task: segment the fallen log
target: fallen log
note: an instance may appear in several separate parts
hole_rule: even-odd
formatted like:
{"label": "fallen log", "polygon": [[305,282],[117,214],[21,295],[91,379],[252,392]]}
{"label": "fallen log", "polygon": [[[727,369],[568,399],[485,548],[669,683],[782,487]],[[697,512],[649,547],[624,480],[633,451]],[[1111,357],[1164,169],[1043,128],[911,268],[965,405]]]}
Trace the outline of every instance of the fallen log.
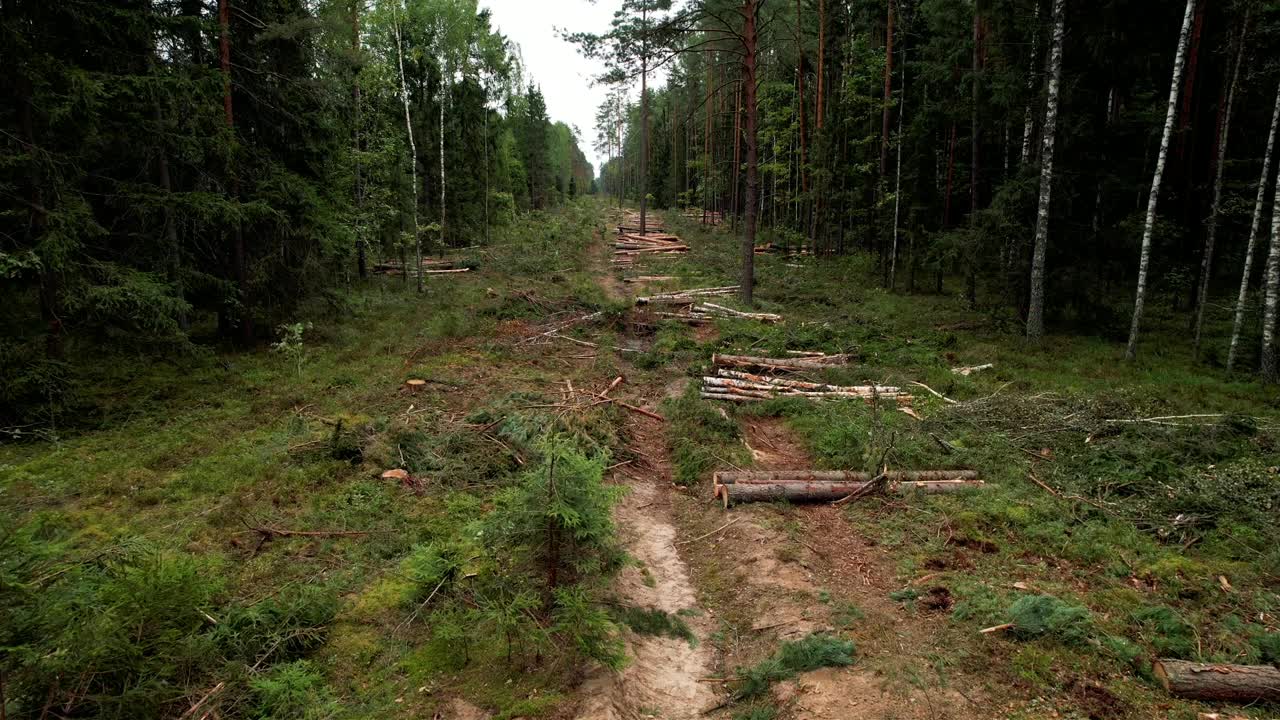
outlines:
{"label": "fallen log", "polygon": [[1272,666],[1256,666],[1225,664],[1197,663],[1171,659],[1157,659],[1153,665],[1153,672],[1167,692],[1178,697],[1208,701],[1223,701],[1241,703],[1268,702],[1280,702],[1280,670]]}
{"label": "fallen log", "polygon": [[[826,482],[849,483],[863,483],[871,481],[875,477],[872,473],[852,471],[792,470],[780,471],[721,471],[714,473],[713,480],[715,484],[762,483],[783,483],[800,482],[817,483]],[[886,479],[892,482],[924,482],[958,480],[979,480],[979,471],[960,469],[949,470],[889,471],[885,473]]]}
{"label": "fallen log", "polygon": [[[735,483],[714,485],[714,496],[720,499],[726,508],[734,502],[764,502],[782,500],[797,502],[833,502],[867,491],[872,482],[766,482],[762,483]],[[885,492],[896,494],[909,494],[913,492],[936,494],[986,488],[982,480],[958,480],[912,481],[889,483],[885,486]]]}
{"label": "fallen log", "polygon": [[715,354],[712,358],[713,365],[717,367],[732,367],[787,371],[816,370],[847,364],[851,358],[849,354],[830,355],[802,356],[787,358],[771,358],[722,354]]}
{"label": "fallen log", "polygon": [[778,322],[782,320],[782,316],[770,313],[753,313],[740,311],[715,304],[705,302],[695,306],[694,311],[712,315],[720,315],[734,318],[759,320],[766,322]]}
{"label": "fallen log", "polygon": [[621,280],[625,283],[638,283],[661,282],[672,281],[678,278],[674,276],[635,276],[637,277],[624,278]]}
{"label": "fallen log", "polygon": [[990,363],[980,365],[967,367],[958,367],[950,369],[952,373],[963,376],[969,376],[975,373],[994,368],[994,364]]}

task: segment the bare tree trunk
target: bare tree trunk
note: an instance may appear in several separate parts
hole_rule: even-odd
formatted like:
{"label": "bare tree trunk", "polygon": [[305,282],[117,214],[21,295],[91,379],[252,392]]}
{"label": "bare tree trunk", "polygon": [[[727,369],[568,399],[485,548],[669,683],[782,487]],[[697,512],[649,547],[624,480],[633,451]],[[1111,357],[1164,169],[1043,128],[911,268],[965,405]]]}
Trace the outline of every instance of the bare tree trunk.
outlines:
{"label": "bare tree trunk", "polygon": [[423,291],[422,252],[418,219],[418,188],[416,170],[417,159],[416,146],[410,115],[410,108],[403,62],[403,45],[398,17],[394,24],[397,47],[397,55],[400,78],[402,103],[404,109],[406,128],[411,152],[410,157],[413,203],[412,207],[413,231],[416,264],[415,273],[418,293]]}
{"label": "bare tree trunk", "polygon": [[[254,335],[252,317],[247,296],[248,275],[247,268],[247,254],[241,225],[238,221],[233,228],[233,259],[234,271],[241,302],[241,340],[246,346],[251,343]],[[234,120],[230,55],[230,0],[219,0],[220,46],[220,63],[224,81],[224,108],[226,125],[234,138]],[[231,195],[238,199],[240,189],[238,176],[233,168],[231,184]]]}
{"label": "bare tree trunk", "polygon": [[1146,296],[1152,237],[1162,177],[1166,165],[1170,141],[1177,110],[1179,93],[1186,56],[1187,47],[1196,0],[1187,0],[1173,71],[1168,106],[1161,144],[1147,206],[1142,243],[1135,303],[1127,349],[1125,355],[1125,360],[1133,360],[1136,355],[1138,339]]}
{"label": "bare tree trunk", "polygon": [[1270,246],[1265,268],[1264,283],[1264,297],[1261,360],[1261,373],[1265,383],[1274,383],[1280,381],[1280,365],[1277,358],[1277,348],[1275,340],[1278,304],[1280,304],[1280,180],[1273,192],[1273,208]]}
{"label": "bare tree trunk", "polygon": [[1257,191],[1250,232],[1244,259],[1242,276],[1236,306],[1227,365],[1227,371],[1233,371],[1238,354],[1239,341],[1244,319],[1245,307],[1251,276],[1254,257],[1268,181],[1272,156],[1278,125],[1280,125],[1280,87],[1278,87],[1276,100],[1263,159],[1263,164]]}
{"label": "bare tree trunk", "polygon": [[1201,266],[1201,279],[1197,294],[1193,349],[1195,357],[1199,358],[1201,344],[1204,314],[1211,274],[1221,200],[1223,180],[1234,98],[1243,57],[1248,25],[1248,13],[1246,13],[1242,25],[1234,68],[1227,91],[1221,126],[1219,130],[1213,196]]}
{"label": "bare tree trunk", "polygon": [[[640,174],[639,182],[640,196],[640,234],[645,236],[647,229],[648,145],[649,105],[647,89],[648,56],[647,37],[642,41],[641,62],[641,140],[639,170]],[[642,12],[642,21],[643,31],[647,34],[647,3]]]}
{"label": "bare tree trunk", "polygon": [[743,88],[745,111],[746,172],[745,229],[741,244],[742,266],[740,283],[742,302],[748,307],[752,306],[754,278],[754,251],[757,227],[757,199],[759,195],[758,140],[757,132],[758,110],[756,99],[757,59],[758,40],[757,29],[758,0],[744,0],[741,11],[743,18],[742,43],[743,53]]}
{"label": "bare tree trunk", "polygon": [[439,158],[440,180],[440,231],[439,235],[442,253],[446,245],[446,217],[447,213],[446,196],[445,151],[445,104],[447,97],[447,81],[444,70],[444,62],[441,63],[442,73],[440,91],[439,124]]}
{"label": "bare tree trunk", "polygon": [[735,110],[733,132],[733,165],[732,176],[733,180],[731,233],[736,235],[738,220],[740,199],[739,193],[741,157],[742,86],[740,82],[735,95]]}
{"label": "bare tree trunk", "polygon": [[359,75],[359,57],[361,49],[360,29],[359,25],[361,4],[364,0],[352,0],[352,22],[353,48],[357,61],[353,74],[354,146],[354,189],[356,212],[354,227],[357,253],[358,273],[361,279],[367,278],[367,246],[362,236],[361,217],[363,206],[363,188],[361,154],[362,97]]}
{"label": "bare tree trunk", "polygon": [[1031,62],[1027,74],[1026,89],[1028,96],[1028,100],[1024,110],[1024,120],[1023,137],[1021,153],[1021,166],[1026,166],[1030,159],[1031,145],[1031,138],[1034,126],[1031,95],[1035,88],[1035,68],[1038,61],[1038,52],[1040,5],[1039,0],[1037,0],[1035,7],[1035,27],[1032,34],[1031,55]]}
{"label": "bare tree trunk", "polygon": [[983,69],[983,29],[980,0],[975,0],[974,7],[973,30],[971,132],[971,173],[970,196],[971,204],[969,217],[970,237],[970,249],[966,271],[966,302],[971,308],[976,306],[976,295],[978,254],[976,224],[980,201],[980,161],[981,139],[980,112],[980,80]]}
{"label": "bare tree trunk", "polygon": [[1043,130],[1040,169],[1040,189],[1031,275],[1030,300],[1026,331],[1028,339],[1034,342],[1040,341],[1043,335],[1044,286],[1045,266],[1052,187],[1055,138],[1058,111],[1065,19],[1065,0],[1053,0],[1053,30],[1047,103]]}
{"label": "bare tree trunk", "polygon": [[904,45],[903,54],[901,88],[901,99],[898,110],[896,173],[894,196],[894,214],[889,279],[888,287],[892,292],[896,286],[896,265],[898,257],[899,229],[900,225],[901,189],[903,145],[904,143],[903,130],[905,111],[905,102],[907,97],[906,74],[906,51]]}
{"label": "bare tree trunk", "polygon": [[892,112],[892,77],[894,61],[893,52],[895,16],[896,4],[895,0],[888,0],[885,51],[884,88],[883,97],[881,142],[879,168],[881,180],[886,180],[890,138],[890,128]]}

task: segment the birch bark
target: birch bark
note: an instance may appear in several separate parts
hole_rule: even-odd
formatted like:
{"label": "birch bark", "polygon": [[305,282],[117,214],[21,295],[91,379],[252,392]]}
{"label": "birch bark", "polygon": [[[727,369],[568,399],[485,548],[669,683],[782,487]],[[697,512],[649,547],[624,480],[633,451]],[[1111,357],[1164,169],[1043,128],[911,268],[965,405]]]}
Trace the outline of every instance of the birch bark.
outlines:
{"label": "birch bark", "polygon": [[416,145],[410,115],[410,108],[403,62],[403,45],[398,17],[393,25],[396,37],[398,66],[400,75],[401,97],[404,110],[406,128],[411,152],[410,157],[413,203],[412,212],[414,245],[415,249],[417,290],[421,292],[423,288],[422,261],[422,255],[418,219],[418,185],[416,171],[417,156],[416,151]]}
{"label": "birch bark", "polygon": [[1201,345],[1203,322],[1210,278],[1221,204],[1222,187],[1234,98],[1239,76],[1247,31],[1248,16],[1246,15],[1242,28],[1235,63],[1227,93],[1218,140],[1213,195],[1202,260],[1201,277],[1197,295],[1197,304],[1193,342],[1194,354],[1198,359]]}
{"label": "birch bark", "polygon": [[1233,370],[1238,356],[1239,341],[1244,319],[1245,307],[1252,271],[1252,267],[1260,225],[1266,190],[1268,183],[1273,150],[1280,116],[1280,87],[1278,87],[1276,100],[1265,150],[1262,169],[1257,191],[1250,232],[1244,259],[1242,276],[1236,306],[1227,365],[1228,372]]}
{"label": "birch bark", "polygon": [[1026,331],[1029,341],[1038,342],[1043,337],[1044,281],[1049,219],[1052,189],[1055,136],[1059,102],[1064,30],[1065,0],[1053,0],[1053,27],[1048,94],[1041,146],[1040,188],[1032,264],[1029,308]]}
{"label": "birch bark", "polygon": [[1178,106],[1178,100],[1190,31],[1196,0],[1187,0],[1172,76],[1169,100],[1160,148],[1148,201],[1141,248],[1139,270],[1134,309],[1125,360],[1133,360],[1136,355],[1138,339],[1145,302],[1153,231],[1162,178],[1166,164],[1171,136]]}

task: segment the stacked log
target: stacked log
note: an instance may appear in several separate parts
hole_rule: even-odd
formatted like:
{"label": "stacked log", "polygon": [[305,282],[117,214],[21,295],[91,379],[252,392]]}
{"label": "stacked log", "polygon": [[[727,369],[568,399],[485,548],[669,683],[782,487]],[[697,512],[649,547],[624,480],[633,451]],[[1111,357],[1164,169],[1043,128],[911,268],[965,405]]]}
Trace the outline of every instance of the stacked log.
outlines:
{"label": "stacked log", "polygon": [[827,355],[822,353],[799,353],[787,358],[771,358],[725,354],[715,354],[712,358],[713,365],[717,367],[734,368],[749,368],[763,370],[769,372],[790,372],[820,370],[838,366],[847,365],[853,356],[846,354]]}
{"label": "stacked log", "polygon": [[[793,471],[754,471],[716,472],[713,477],[713,496],[721,500],[725,508],[734,502],[778,501],[776,500],[831,502],[868,491],[877,478],[866,472],[797,470]],[[900,494],[919,492],[932,494],[954,492],[987,487],[974,470],[927,470],[923,471],[886,471],[883,478],[885,492]]]}
{"label": "stacked log", "polygon": [[[680,313],[662,312],[656,313],[660,316],[669,318],[695,325],[710,322],[718,318],[737,319],[749,319],[772,323],[782,321],[782,316],[769,313],[752,313],[739,311],[712,303],[694,304],[686,312]],[[675,304],[684,304],[677,301]]]}
{"label": "stacked log", "polygon": [[636,297],[635,305],[662,304],[686,304],[691,305],[697,303],[700,299],[708,297],[733,295],[741,288],[737,285],[695,289],[656,294],[651,296]]}
{"label": "stacked log", "polygon": [[[454,260],[424,258],[421,263],[421,272],[426,275],[452,274],[469,272],[471,268],[456,268]],[[406,271],[405,264],[393,260],[376,263],[371,270],[375,274],[382,274],[396,276],[403,275]],[[410,276],[415,274],[414,269],[411,265],[408,269]]]}
{"label": "stacked log", "polygon": [[705,399],[744,402],[760,401],[780,397],[798,397],[816,401],[834,399],[860,399],[873,402],[877,399],[893,400],[902,405],[909,405],[913,397],[898,387],[873,385],[861,386],[844,386],[786,379],[735,371],[720,367],[714,376],[704,376],[701,397]]}

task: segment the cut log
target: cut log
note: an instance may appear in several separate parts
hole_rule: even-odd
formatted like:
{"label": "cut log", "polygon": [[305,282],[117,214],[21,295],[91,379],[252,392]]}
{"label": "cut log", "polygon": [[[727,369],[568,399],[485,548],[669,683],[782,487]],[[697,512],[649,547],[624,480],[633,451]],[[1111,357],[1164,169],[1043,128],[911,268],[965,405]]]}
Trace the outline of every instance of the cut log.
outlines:
{"label": "cut log", "polygon": [[[868,483],[873,477],[872,473],[852,471],[782,470],[780,471],[724,471],[716,472],[713,477],[715,484],[760,483],[784,483],[797,482],[806,483],[825,482],[848,483]],[[962,469],[946,470],[889,471],[884,474],[890,482],[914,481],[925,481],[976,480],[980,477],[978,471]]]}
{"label": "cut log", "polygon": [[720,287],[695,289],[665,293],[649,296],[637,297],[635,301],[637,305],[642,305],[661,301],[667,299],[692,300],[696,298],[721,295],[732,295],[740,289],[738,285]]}
{"label": "cut log", "polygon": [[720,315],[734,318],[758,320],[766,322],[778,322],[782,320],[782,316],[770,313],[753,313],[740,311],[711,303],[705,302],[695,306],[694,310],[703,313],[713,315]]}
{"label": "cut log", "polygon": [[1280,670],[1272,666],[1257,666],[1199,663],[1170,659],[1159,659],[1153,665],[1153,672],[1167,692],[1178,697],[1208,701],[1223,701],[1239,703],[1270,702],[1280,702]]}
{"label": "cut log", "polygon": [[967,367],[960,367],[952,368],[952,372],[955,374],[967,377],[975,373],[994,368],[994,364],[989,363],[980,365]]}
{"label": "cut log", "polygon": [[636,276],[638,277],[623,278],[623,283],[638,283],[661,282],[672,281],[678,278],[674,276]]}
{"label": "cut log", "polygon": [[[747,483],[715,484],[714,489],[715,497],[719,497],[726,506],[736,502],[764,502],[782,500],[797,502],[832,502],[863,492],[868,488],[871,482],[772,482],[768,483]],[[982,480],[937,480],[931,481],[889,483],[885,488],[886,493],[907,494],[914,492],[934,494],[986,488]]]}
{"label": "cut log", "polygon": [[851,356],[846,354],[834,355],[809,355],[787,358],[773,358],[720,354],[715,354],[712,358],[713,366],[721,367],[751,368],[774,371],[820,370],[849,363]]}

